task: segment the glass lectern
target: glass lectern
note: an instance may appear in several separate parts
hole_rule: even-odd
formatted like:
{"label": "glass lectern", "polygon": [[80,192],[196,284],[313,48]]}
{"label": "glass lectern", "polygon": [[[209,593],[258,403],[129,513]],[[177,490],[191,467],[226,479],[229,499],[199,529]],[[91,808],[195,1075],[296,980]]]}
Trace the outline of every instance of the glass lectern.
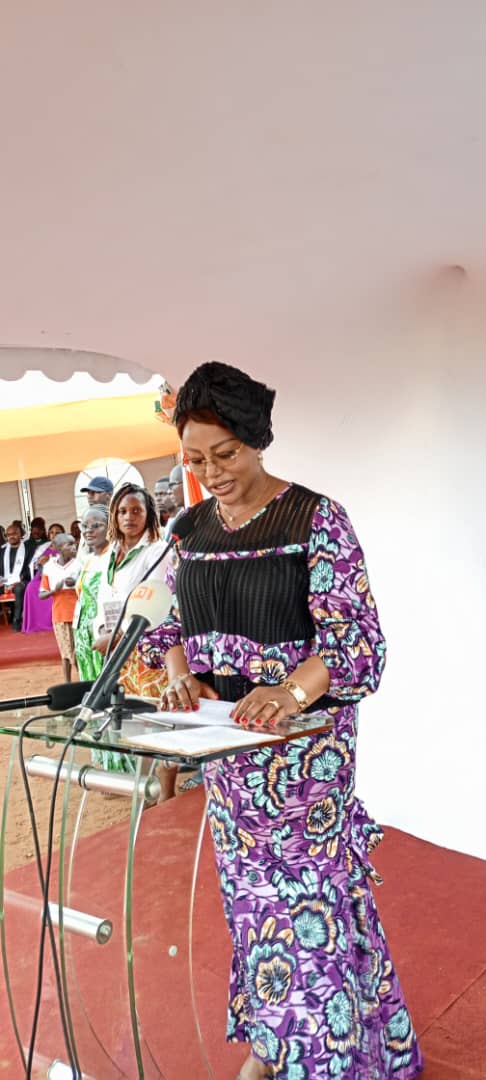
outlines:
{"label": "glass lectern", "polygon": [[[61,770],[53,823],[55,852],[48,902],[59,965],[57,990],[48,935],[41,1003],[32,1076],[62,1080],[73,1075],[67,1055],[58,998],[61,994],[71,1052],[80,1076],[92,1080],[105,1080],[189,1076],[193,1079],[217,1076],[202,1033],[194,977],[194,901],[205,820],[203,787],[192,805],[184,796],[159,805],[160,785],[157,773],[165,761],[196,765],[237,752],[235,745],[189,754],[166,747],[133,742],[155,730],[151,721],[137,715],[123,721],[121,730],[105,729],[101,743],[93,738],[95,722],[75,737]],[[11,835],[29,820],[19,764],[19,733],[30,712],[0,713],[0,733],[12,743],[3,799],[0,836],[0,942],[7,1015],[2,1015],[4,1029],[10,1019],[13,1067],[25,1076],[33,1013],[43,899],[34,862],[11,869],[6,856]],[[41,853],[45,864],[48,818],[53,786],[63,745],[72,733],[72,718],[38,710],[23,739],[23,755],[38,824]],[[332,715],[324,712],[289,721],[271,731],[279,740],[332,730]],[[93,751],[102,746],[125,756],[127,771],[110,772],[93,763]],[[247,739],[246,750],[273,742],[270,733],[257,730]],[[185,914],[183,939],[179,928],[181,903]],[[197,927],[197,936],[211,933],[211,927]],[[175,1019],[184,1032],[183,1040],[175,1032]],[[194,808],[197,802],[197,824],[194,828]]]}

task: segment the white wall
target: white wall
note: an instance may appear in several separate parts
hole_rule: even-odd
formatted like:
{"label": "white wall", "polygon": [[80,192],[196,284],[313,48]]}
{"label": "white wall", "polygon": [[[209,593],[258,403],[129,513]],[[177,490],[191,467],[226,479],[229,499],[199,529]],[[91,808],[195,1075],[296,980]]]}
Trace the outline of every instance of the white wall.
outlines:
{"label": "white wall", "polygon": [[471,343],[467,327],[460,323],[453,332],[442,316],[437,322],[418,322],[369,352],[343,354],[336,364],[332,355],[316,368],[313,384],[296,366],[291,394],[288,376],[275,381],[279,390],[275,414],[276,441],[265,457],[273,470],[333,496],[346,505],[363,547],[389,650],[387,665],[379,693],[361,705],[358,762],[358,791],[378,819],[444,846],[486,857],[484,820],[485,705],[482,678],[485,646],[486,510],[482,481],[486,456],[486,379],[482,341]]}
{"label": "white wall", "polygon": [[16,480],[0,484],[0,523],[6,528],[9,523],[13,520],[21,517],[18,487]]}

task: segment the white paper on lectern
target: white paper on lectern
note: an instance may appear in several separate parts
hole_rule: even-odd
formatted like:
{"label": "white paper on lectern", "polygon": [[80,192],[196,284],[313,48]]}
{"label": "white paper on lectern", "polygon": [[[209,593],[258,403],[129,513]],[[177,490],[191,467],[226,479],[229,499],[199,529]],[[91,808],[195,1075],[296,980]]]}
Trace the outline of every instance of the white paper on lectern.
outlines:
{"label": "white paper on lectern", "polygon": [[[182,710],[173,710],[153,711],[147,714],[147,719],[154,721],[158,720],[168,723],[175,724],[177,728],[190,726],[199,727],[227,725],[241,731],[241,728],[231,720],[230,714],[236,703],[221,700],[199,699],[199,709],[186,712]],[[143,717],[143,712],[139,716]]]}
{"label": "white paper on lectern", "polygon": [[238,725],[230,726],[219,726],[214,723],[209,726],[198,726],[185,729],[181,727],[174,731],[157,730],[137,736],[128,737],[126,741],[145,748],[174,753],[191,755],[226,749],[241,748],[273,740],[282,741],[282,735],[272,735],[241,729]]}

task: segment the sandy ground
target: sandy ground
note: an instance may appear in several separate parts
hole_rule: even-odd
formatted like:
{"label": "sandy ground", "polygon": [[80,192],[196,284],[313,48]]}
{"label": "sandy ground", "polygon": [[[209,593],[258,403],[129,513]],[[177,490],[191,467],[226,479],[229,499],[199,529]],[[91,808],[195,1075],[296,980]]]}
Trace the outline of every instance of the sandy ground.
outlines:
{"label": "sandy ground", "polygon": [[[26,796],[17,762],[13,771],[7,818],[5,849],[5,868],[6,872],[34,859],[34,849],[26,802]],[[38,663],[0,671],[1,699],[44,693],[48,687],[62,681],[59,664]],[[91,834],[129,817],[131,800],[123,797],[89,797],[81,835]],[[36,778],[31,781],[36,816],[41,834],[46,835],[52,786],[50,781]],[[2,804],[5,790],[12,747],[17,741],[6,735],[0,735],[0,793]],[[49,750],[44,743],[28,740],[26,750],[26,757],[36,753],[58,759],[60,752],[59,745]],[[72,792],[70,822],[73,826],[82,792],[80,788]],[[63,791],[61,787],[58,802],[55,831],[55,847],[59,845],[60,819]],[[84,763],[89,761],[89,751],[79,750],[76,758]],[[24,712],[22,717],[27,718],[28,713]]]}

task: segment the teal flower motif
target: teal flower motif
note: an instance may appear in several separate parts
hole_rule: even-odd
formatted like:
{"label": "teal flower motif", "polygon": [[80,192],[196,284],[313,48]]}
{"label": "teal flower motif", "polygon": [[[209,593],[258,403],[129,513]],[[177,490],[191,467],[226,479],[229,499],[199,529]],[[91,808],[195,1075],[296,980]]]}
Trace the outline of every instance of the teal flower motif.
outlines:
{"label": "teal flower motif", "polygon": [[231,1040],[235,1034],[237,1027],[237,1019],[233,1012],[232,1012],[231,1008],[228,1008],[227,1016],[226,1033],[227,1040]]}
{"label": "teal flower motif", "polygon": [[[307,896],[312,897],[317,897],[319,892],[319,880],[317,872],[310,868],[305,868],[302,872],[301,877]],[[323,887],[325,887],[326,882],[330,882],[330,878],[326,878]]]}
{"label": "teal flower motif", "polygon": [[351,1032],[353,1014],[351,1000],[343,989],[335,993],[326,1004],[325,1009],[327,1020],[332,1034],[337,1038],[342,1038],[347,1036]]}
{"label": "teal flower motif", "polygon": [[277,888],[279,900],[287,900],[290,895],[294,894],[294,890],[296,889],[296,883],[290,878],[286,878],[282,871],[276,870],[272,875],[271,880],[272,884]]}
{"label": "teal flower motif", "polygon": [[[215,673],[219,673],[229,675],[238,673],[238,669],[234,662],[234,656],[223,648],[222,649],[217,638],[210,642],[208,650],[211,655],[212,666]],[[204,652],[204,645],[201,651]]]}
{"label": "teal flower motif", "polygon": [[304,836],[319,846],[341,832],[344,813],[342,792],[337,788],[332,788],[325,798],[311,805],[308,811],[304,832]]}
{"label": "teal flower motif", "polygon": [[336,942],[338,949],[345,953],[347,950],[347,939],[343,920],[339,917],[336,921],[337,924],[338,934]]}
{"label": "teal flower motif", "polygon": [[329,1063],[329,1072],[332,1077],[338,1077],[349,1075],[348,1071],[351,1066],[351,1058],[349,1054],[342,1058],[338,1053],[334,1053]]}
{"label": "teal flower motif", "polygon": [[377,997],[380,986],[385,976],[384,960],[381,951],[373,949],[369,953],[367,957],[368,969],[361,974],[360,980],[363,990],[363,994],[364,998],[370,1001],[374,1001]]}
{"label": "teal flower motif", "polygon": [[286,1074],[288,1080],[308,1080],[309,1076],[308,1070],[306,1066],[301,1064],[300,1061],[304,1054],[304,1048],[302,1043],[298,1040],[293,1040],[289,1054],[286,1060],[286,1065],[287,1069]]}
{"label": "teal flower motif", "polygon": [[334,582],[334,570],[331,563],[321,559],[310,571],[309,580],[309,584],[310,592],[316,594],[323,594],[331,592]]}
{"label": "teal flower motif", "polygon": [[290,906],[295,906],[298,902],[304,898],[317,898],[318,894],[318,877],[315,871],[306,869],[302,873],[301,879],[286,877],[281,870],[276,870],[273,874],[271,880],[273,885],[277,887],[278,891],[279,899],[288,901]]}
{"label": "teal flower motif", "polygon": [[220,875],[220,880],[222,891],[226,897],[230,900],[234,900],[235,890],[235,885],[234,880],[230,879],[225,869],[223,869]]}
{"label": "teal flower motif", "polygon": [[319,949],[326,945],[329,940],[329,931],[325,921],[322,915],[319,911],[313,911],[307,907],[297,916],[293,922],[293,926],[300,943],[304,949],[309,951]]}
{"label": "teal flower motif", "polygon": [[326,528],[322,528],[313,534],[310,546],[313,553],[320,550],[335,556],[339,553],[339,544],[329,536],[329,532]]}
{"label": "teal flower motif", "polygon": [[290,837],[293,831],[290,825],[286,824],[282,829],[277,828],[271,829],[272,845],[272,850],[275,857],[280,858],[282,857],[282,842]]}
{"label": "teal flower motif", "polygon": [[401,1042],[409,1038],[411,1030],[411,1024],[410,1017],[406,1008],[402,1006],[390,1019],[385,1027],[388,1046],[393,1041],[398,1040]]}
{"label": "teal flower motif", "polygon": [[286,759],[267,748],[254,755],[255,764],[261,764],[262,768],[249,773],[246,778],[246,786],[252,790],[252,800],[254,807],[258,809],[263,808],[269,817],[278,817],[284,808],[288,778],[288,771]]}
{"label": "teal flower motif", "polygon": [[400,1069],[407,1066],[411,1060],[414,1035],[410,1017],[406,1008],[402,1006],[389,1020],[384,1029],[384,1038],[387,1060],[391,1065],[392,1072],[396,1072]]}
{"label": "teal flower motif", "polygon": [[208,818],[215,847],[218,852],[225,853],[226,857],[231,861],[235,859],[238,851],[239,843],[236,826],[228,811],[215,802],[211,801],[208,810]]}
{"label": "teal flower motif", "polygon": [[320,501],[317,513],[322,517],[327,519],[330,515],[330,506],[328,497],[323,496]]}
{"label": "teal flower motif", "polygon": [[267,1062],[276,1062],[279,1055],[279,1041],[272,1030],[265,1023],[262,1022],[250,1027],[250,1037],[252,1048],[257,1056]]}
{"label": "teal flower motif", "polygon": [[322,886],[323,892],[328,901],[330,905],[336,904],[337,898],[337,891],[336,887],[332,885],[330,877],[328,875],[325,879]]}
{"label": "teal flower motif", "polygon": [[290,779],[297,782],[301,780],[302,766],[302,762],[305,752],[305,748],[302,747],[300,738],[298,741],[298,746],[295,742],[289,742],[287,749],[287,758],[289,769],[289,775]]}
{"label": "teal flower motif", "polygon": [[310,768],[310,773],[313,779],[320,781],[329,782],[334,780],[339,770],[343,763],[343,756],[333,749],[326,749],[323,753],[313,759]]}
{"label": "teal flower motif", "polygon": [[247,961],[251,1000],[254,1008],[261,1008],[264,1003],[271,1005],[279,1005],[287,998],[296,964],[294,957],[286,949],[285,943],[281,938],[253,943],[248,956]]}
{"label": "teal flower motif", "polygon": [[267,685],[276,685],[282,682],[286,675],[290,664],[290,658],[287,652],[276,646],[262,647],[257,654],[255,654],[249,658],[248,665],[250,675],[253,681],[259,682],[263,682]]}
{"label": "teal flower motif", "polygon": [[346,645],[351,646],[355,646],[359,641],[362,635],[361,629],[356,621],[352,621],[347,625],[347,629],[343,640]]}

